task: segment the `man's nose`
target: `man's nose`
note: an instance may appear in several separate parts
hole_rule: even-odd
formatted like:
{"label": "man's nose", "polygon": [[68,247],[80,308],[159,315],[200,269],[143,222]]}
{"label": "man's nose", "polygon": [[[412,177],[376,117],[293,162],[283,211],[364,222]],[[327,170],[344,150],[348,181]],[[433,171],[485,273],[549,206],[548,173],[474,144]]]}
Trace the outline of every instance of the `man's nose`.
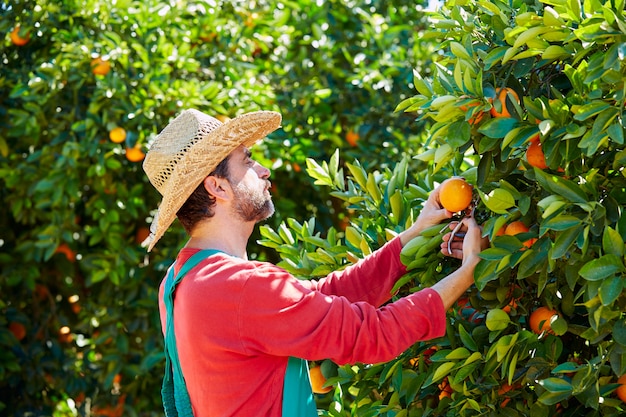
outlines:
{"label": "man's nose", "polygon": [[256,168],[257,173],[260,178],[265,179],[269,178],[271,174],[271,171],[267,168],[257,162],[256,164],[257,166],[257,170]]}

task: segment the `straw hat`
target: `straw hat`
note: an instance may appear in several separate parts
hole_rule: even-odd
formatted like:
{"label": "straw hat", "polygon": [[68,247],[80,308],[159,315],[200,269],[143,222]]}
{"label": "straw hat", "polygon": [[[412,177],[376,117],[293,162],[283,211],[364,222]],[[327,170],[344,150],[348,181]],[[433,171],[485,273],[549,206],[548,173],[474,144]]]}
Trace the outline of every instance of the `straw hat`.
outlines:
{"label": "straw hat", "polygon": [[184,111],[167,125],[155,139],[144,159],[143,168],[150,181],[163,197],[150,228],[151,234],[142,244],[149,252],[173,222],[178,211],[201,182],[233,151],[241,145],[249,147],[280,127],[281,116],[278,112],[261,111],[244,114],[224,123],[197,110],[189,109]]}

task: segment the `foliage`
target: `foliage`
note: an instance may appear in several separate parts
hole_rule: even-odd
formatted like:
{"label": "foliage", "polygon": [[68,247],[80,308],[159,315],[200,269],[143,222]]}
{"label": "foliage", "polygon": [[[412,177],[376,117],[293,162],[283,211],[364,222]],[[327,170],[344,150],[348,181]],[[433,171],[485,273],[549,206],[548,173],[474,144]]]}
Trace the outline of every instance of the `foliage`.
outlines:
{"label": "foliage", "polygon": [[[0,49],[4,69],[0,77],[0,197],[2,201],[0,252],[0,413],[4,415],[161,415],[162,339],[156,306],[158,283],[185,238],[177,223],[150,255],[139,245],[160,198],[143,174],[140,161],[126,159],[133,153],[141,155],[159,130],[183,108],[194,107],[223,118],[258,109],[279,110],[283,115],[283,129],[255,149],[257,159],[272,168],[277,217],[268,224],[277,227],[281,218],[316,216],[319,231],[343,224],[341,201],[330,196],[325,188],[313,186],[302,172],[306,155],[325,159],[339,146],[349,155],[369,154],[368,164],[385,166],[409,149],[422,132],[409,116],[392,112],[399,99],[410,96],[411,64],[426,57],[415,42],[421,14],[401,1],[383,2],[178,1],[28,1],[16,0],[0,6],[0,29],[6,35]],[[261,259],[276,258],[275,252],[252,242],[251,256]],[[360,134],[354,146],[344,140],[350,129]],[[126,135],[114,136],[109,140],[110,131],[122,127]],[[23,46],[12,43],[15,36],[28,37]]]}
{"label": "foliage", "polygon": [[[402,101],[397,108],[429,124],[428,151],[417,158],[429,163],[427,171],[410,171],[411,180],[403,183],[406,160],[385,170],[361,170],[358,163],[348,164],[347,180],[333,157],[329,163],[309,163],[309,173],[351,204],[351,224],[343,239],[312,243],[293,228],[291,242],[274,242],[282,253],[298,249],[308,271],[345,265],[391,236],[398,221],[411,221],[420,200],[438,182],[452,174],[465,176],[477,189],[476,213],[492,245],[483,254],[475,276],[476,284],[448,315],[448,332],[441,340],[417,343],[396,360],[383,364],[362,364],[338,369],[332,382],[338,383],[328,415],[622,415],[625,406],[614,394],[617,378],[626,373],[625,354],[624,237],[624,98],[626,22],[623,1],[546,1],[502,2],[448,1],[441,10],[431,15],[432,26],[422,37],[440,42],[443,51],[427,77],[422,67],[415,70],[416,94]],[[402,257],[410,269],[401,291],[413,291],[440,279],[454,268],[450,261],[421,249],[440,237],[431,230]],[[528,327],[531,314],[542,305],[556,310],[551,333],[536,334]],[[541,170],[525,161],[526,148],[538,135],[548,167]],[[512,236],[497,233],[504,225],[518,220],[531,227],[529,232]],[[319,257],[344,246],[356,256]]]}

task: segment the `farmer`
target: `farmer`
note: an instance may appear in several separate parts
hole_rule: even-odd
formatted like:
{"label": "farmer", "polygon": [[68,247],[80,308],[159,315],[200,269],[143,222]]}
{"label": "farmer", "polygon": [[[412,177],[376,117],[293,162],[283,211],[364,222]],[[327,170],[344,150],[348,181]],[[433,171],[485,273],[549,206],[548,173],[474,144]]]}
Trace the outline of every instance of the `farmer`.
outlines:
{"label": "farmer", "polygon": [[196,417],[223,416],[317,416],[306,361],[329,359],[338,364],[377,363],[392,360],[416,342],[444,336],[446,324],[446,311],[473,283],[473,274],[481,247],[481,232],[473,217],[463,219],[463,233],[453,241],[451,253],[443,243],[442,253],[463,260],[458,269],[431,287],[390,302],[392,285],[407,271],[398,257],[402,247],[423,230],[451,217],[452,213],[440,207],[437,188],[430,195],[414,224],[376,251],[353,265],[318,280],[299,280],[274,264],[248,260],[246,247],[255,225],[273,214],[274,208],[270,192],[270,171],[251,158],[250,147],[281,126],[281,114],[264,110],[245,114],[223,123],[199,111],[191,109],[181,112],[156,138],[145,158],[143,167],[151,182],[163,197],[145,245],[150,251],[177,217],[190,237],[160,286],[160,314],[166,341],[166,371],[163,387],[164,406],[167,415],[192,415]]}

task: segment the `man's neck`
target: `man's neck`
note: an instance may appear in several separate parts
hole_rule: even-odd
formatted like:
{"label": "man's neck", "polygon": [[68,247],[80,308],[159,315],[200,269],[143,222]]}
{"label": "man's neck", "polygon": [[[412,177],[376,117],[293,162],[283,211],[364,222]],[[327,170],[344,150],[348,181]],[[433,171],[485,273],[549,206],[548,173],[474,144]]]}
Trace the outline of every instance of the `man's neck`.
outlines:
{"label": "man's neck", "polygon": [[224,221],[213,218],[198,223],[192,232],[189,240],[185,246],[186,248],[209,249],[215,249],[236,257],[243,259],[247,259],[247,244],[254,227],[254,223],[245,223],[240,220],[236,221]]}

